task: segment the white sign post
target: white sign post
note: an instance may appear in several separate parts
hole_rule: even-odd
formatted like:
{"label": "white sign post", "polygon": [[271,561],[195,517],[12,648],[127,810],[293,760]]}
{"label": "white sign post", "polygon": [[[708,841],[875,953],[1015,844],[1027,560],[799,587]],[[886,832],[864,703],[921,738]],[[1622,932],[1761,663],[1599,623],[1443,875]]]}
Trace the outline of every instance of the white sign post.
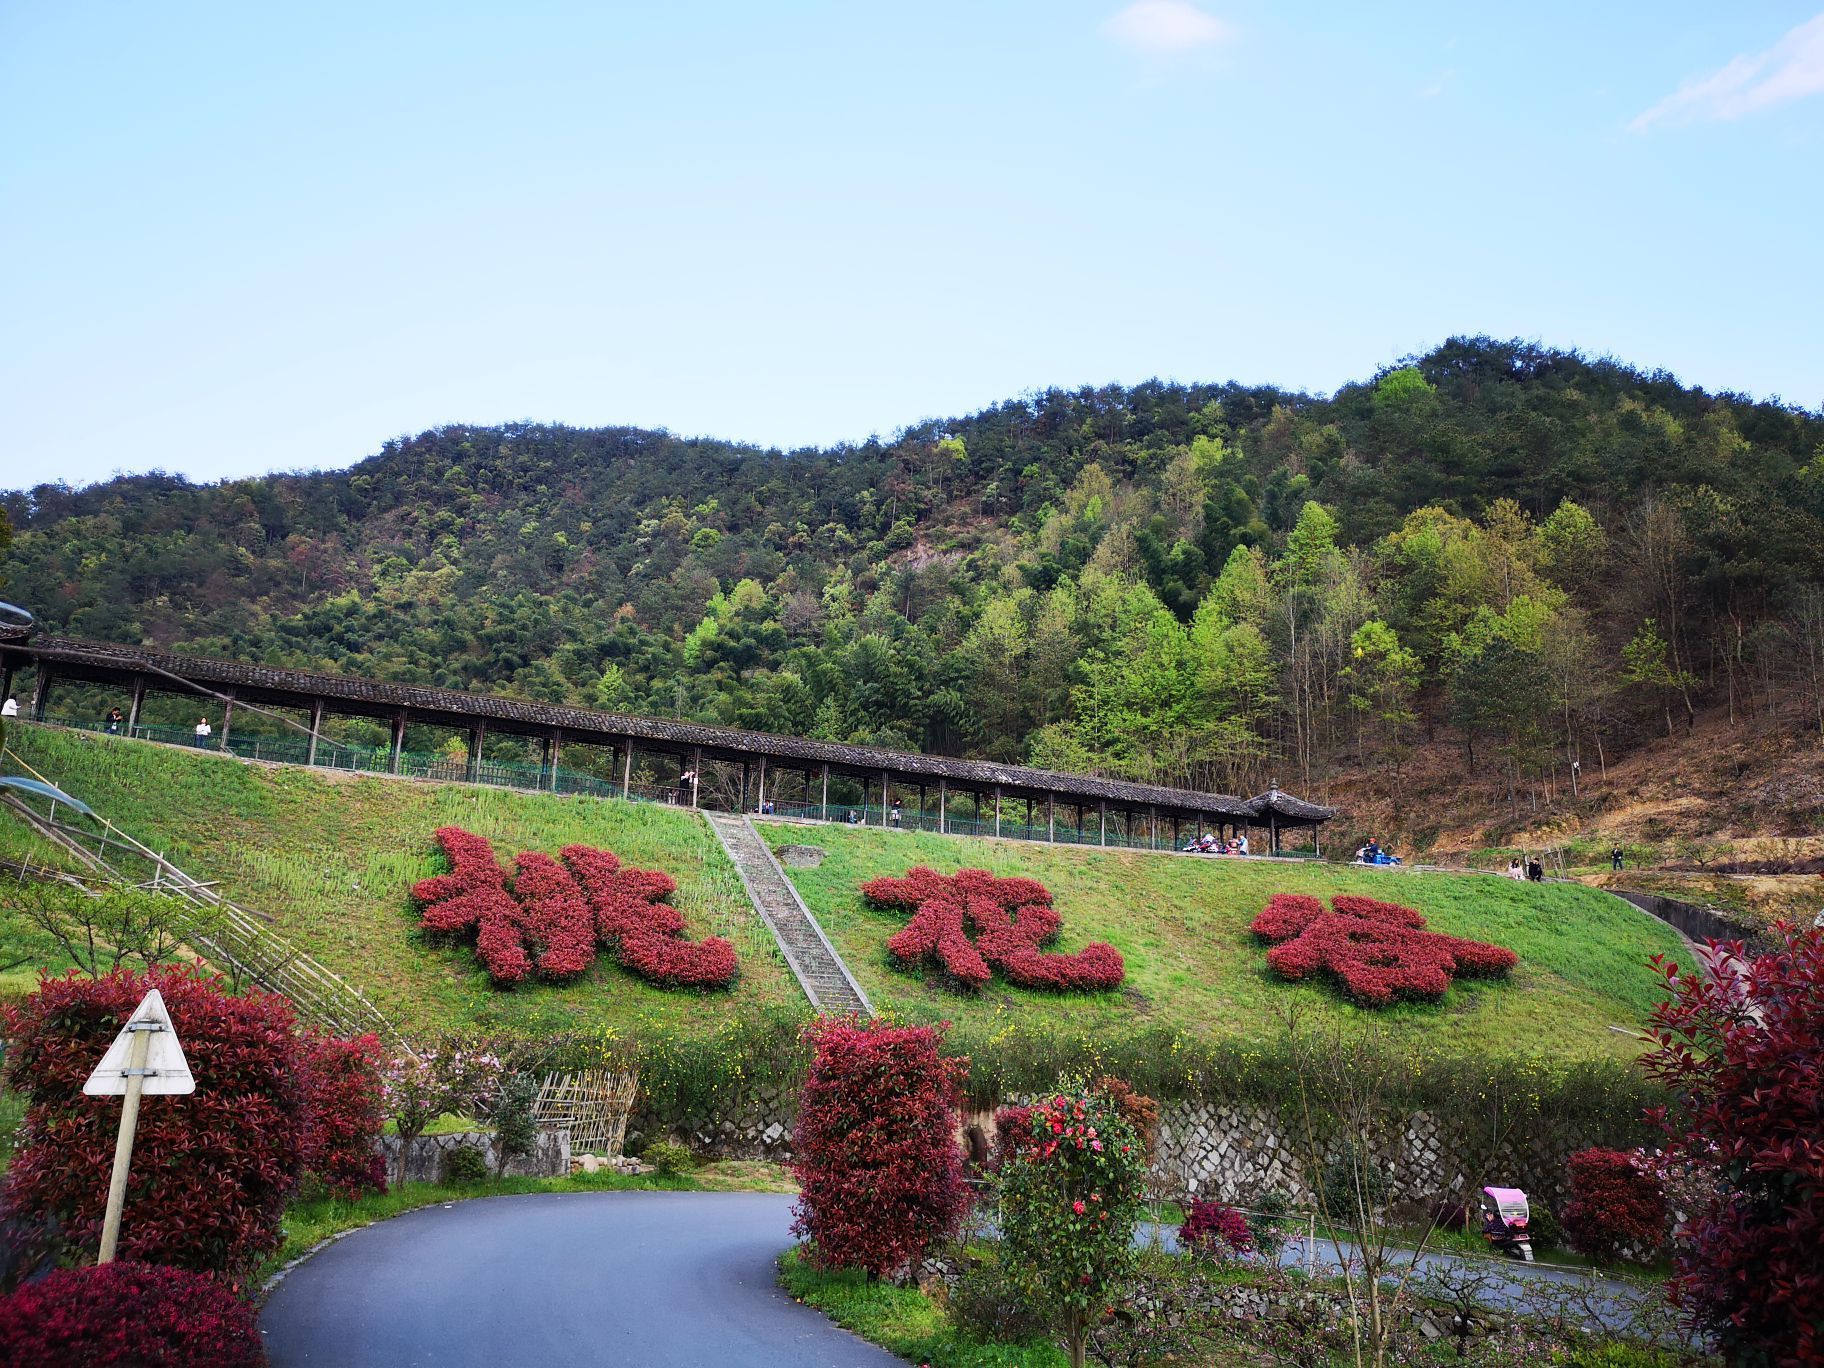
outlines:
{"label": "white sign post", "polygon": [[142,1094],[190,1094],[196,1087],[160,992],[154,988],[145,996],[84,1085],[86,1096],[122,1096],[124,1100],[114,1157],[98,1263],[110,1263],[115,1257],[124,1203],[126,1183]]}

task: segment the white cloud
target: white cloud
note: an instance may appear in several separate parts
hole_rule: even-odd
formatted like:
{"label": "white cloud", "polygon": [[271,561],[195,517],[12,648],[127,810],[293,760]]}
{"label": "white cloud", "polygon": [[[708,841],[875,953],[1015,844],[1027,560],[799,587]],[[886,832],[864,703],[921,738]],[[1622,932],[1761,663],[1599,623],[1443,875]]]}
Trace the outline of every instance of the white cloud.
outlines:
{"label": "white cloud", "polygon": [[1824,13],[1790,30],[1769,48],[1757,54],[1737,56],[1714,73],[1690,81],[1631,121],[1628,128],[1638,133],[1661,121],[1728,121],[1790,101],[1824,93]]}
{"label": "white cloud", "polygon": [[1112,39],[1134,50],[1155,55],[1171,55],[1225,43],[1233,37],[1234,31],[1230,25],[1186,0],[1136,0],[1106,20],[1102,30]]}

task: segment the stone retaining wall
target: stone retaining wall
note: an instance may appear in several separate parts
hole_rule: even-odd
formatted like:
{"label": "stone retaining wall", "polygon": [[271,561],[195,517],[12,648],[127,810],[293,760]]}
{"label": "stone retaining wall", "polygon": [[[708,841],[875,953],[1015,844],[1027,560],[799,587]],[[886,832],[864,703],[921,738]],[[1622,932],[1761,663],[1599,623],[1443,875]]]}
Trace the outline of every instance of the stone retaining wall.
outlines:
{"label": "stone retaining wall", "polygon": [[[1296,1130],[1269,1107],[1213,1101],[1182,1101],[1162,1104],[1157,1149],[1150,1184],[1157,1196],[1173,1199],[1198,1196],[1245,1204],[1268,1191],[1282,1191],[1298,1206],[1312,1200],[1295,1145]],[[1556,1210],[1567,1198],[1568,1156],[1595,1141],[1564,1125],[1528,1126],[1509,1136],[1493,1153],[1470,1137],[1453,1136],[1438,1118],[1422,1111],[1411,1116],[1399,1143],[1383,1156],[1392,1200],[1428,1203],[1448,1196],[1472,1206],[1475,1192],[1483,1184],[1517,1185]],[[796,1095],[783,1085],[756,1085],[740,1105],[722,1114],[668,1118],[642,1108],[629,1121],[628,1139],[633,1146],[665,1138],[683,1143],[703,1157],[790,1160]],[[991,1111],[964,1117],[964,1135],[975,1126],[984,1145],[994,1142]]]}
{"label": "stone retaining wall", "polygon": [[[1202,1197],[1243,1204],[1272,1189],[1288,1194],[1295,1206],[1308,1206],[1313,1199],[1296,1147],[1297,1129],[1268,1107],[1204,1102],[1180,1102],[1163,1105],[1151,1182],[1157,1194],[1167,1197]],[[1426,1203],[1448,1197],[1473,1207],[1475,1193],[1485,1184],[1520,1187],[1555,1210],[1568,1198],[1568,1155],[1593,1142],[1564,1126],[1525,1126],[1493,1148],[1453,1133],[1433,1115],[1420,1111],[1410,1117],[1402,1135],[1380,1158],[1388,1177],[1390,1200]]]}
{"label": "stone retaining wall", "polygon": [[[490,1174],[495,1172],[497,1156],[493,1136],[487,1132],[455,1132],[414,1138],[407,1152],[403,1177],[405,1181],[438,1182],[443,1181],[448,1155],[459,1149],[478,1149],[484,1154]],[[570,1143],[568,1131],[540,1131],[532,1154],[515,1157],[506,1166],[507,1176],[556,1177],[570,1173]],[[398,1137],[386,1136],[381,1139],[381,1153],[388,1167],[389,1182],[400,1181],[396,1166],[400,1143]]]}

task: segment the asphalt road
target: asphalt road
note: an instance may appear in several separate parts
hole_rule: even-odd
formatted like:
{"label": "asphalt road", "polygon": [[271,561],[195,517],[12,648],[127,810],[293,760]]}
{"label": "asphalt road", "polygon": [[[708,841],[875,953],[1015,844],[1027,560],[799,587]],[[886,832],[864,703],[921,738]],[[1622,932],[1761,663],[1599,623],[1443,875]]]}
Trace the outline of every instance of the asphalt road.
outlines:
{"label": "asphalt road", "polygon": [[260,1320],[273,1368],[556,1368],[726,1368],[874,1368],[903,1362],[834,1326],[821,1313],[795,1303],[777,1287],[775,1259],[790,1243],[790,1195],[620,1192],[545,1194],[471,1200],[411,1212],[344,1237],[291,1272],[269,1297]]}

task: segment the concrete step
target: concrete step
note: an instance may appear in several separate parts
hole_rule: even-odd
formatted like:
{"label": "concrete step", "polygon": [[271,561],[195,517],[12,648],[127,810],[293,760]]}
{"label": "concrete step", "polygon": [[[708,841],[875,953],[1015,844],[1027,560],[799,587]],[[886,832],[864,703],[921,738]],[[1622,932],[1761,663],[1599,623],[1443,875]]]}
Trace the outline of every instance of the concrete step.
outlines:
{"label": "concrete step", "polygon": [[767,847],[745,815],[705,812],[705,817],[731,860],[762,922],[769,928],[813,1008],[822,1013],[874,1015],[870,1003]]}

